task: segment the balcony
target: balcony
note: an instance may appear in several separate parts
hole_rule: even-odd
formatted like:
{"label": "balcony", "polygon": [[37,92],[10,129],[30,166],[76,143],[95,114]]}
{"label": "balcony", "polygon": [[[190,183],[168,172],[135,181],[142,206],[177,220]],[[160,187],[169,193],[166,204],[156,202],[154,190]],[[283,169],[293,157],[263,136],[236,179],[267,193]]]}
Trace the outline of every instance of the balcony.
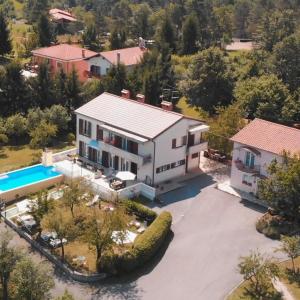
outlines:
{"label": "balcony", "polygon": [[145,165],[152,162],[152,158],[151,154],[145,155],[137,154],[130,152],[125,149],[122,149],[122,147],[116,143],[116,140],[112,139],[113,140],[105,139],[102,141],[98,141],[100,151],[101,150],[106,151],[112,154],[116,155],[125,159],[136,163],[139,165]]}
{"label": "balcony", "polygon": [[208,146],[208,142],[206,141],[201,140],[200,143],[192,145],[188,145],[187,152],[188,155],[192,154],[196,152],[199,152],[207,150]]}
{"label": "balcony", "polygon": [[234,161],[235,163],[236,168],[240,171],[243,172],[251,174],[259,174],[260,172],[260,165],[255,165],[252,167],[245,165],[244,162],[239,159],[238,159]]}

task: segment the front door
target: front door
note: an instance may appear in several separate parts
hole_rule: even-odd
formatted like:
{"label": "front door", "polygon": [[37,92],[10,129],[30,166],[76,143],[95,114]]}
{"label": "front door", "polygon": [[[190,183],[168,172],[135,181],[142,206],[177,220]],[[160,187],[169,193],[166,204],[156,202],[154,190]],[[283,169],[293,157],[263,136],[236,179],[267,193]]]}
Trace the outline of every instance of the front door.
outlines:
{"label": "front door", "polygon": [[102,164],[103,166],[108,168],[109,166],[109,153],[105,151],[102,151]]}
{"label": "front door", "polygon": [[88,150],[88,159],[93,162],[97,162],[97,150],[91,147],[89,147]]}
{"label": "front door", "polygon": [[137,175],[137,164],[133,162],[131,162],[131,172]]}

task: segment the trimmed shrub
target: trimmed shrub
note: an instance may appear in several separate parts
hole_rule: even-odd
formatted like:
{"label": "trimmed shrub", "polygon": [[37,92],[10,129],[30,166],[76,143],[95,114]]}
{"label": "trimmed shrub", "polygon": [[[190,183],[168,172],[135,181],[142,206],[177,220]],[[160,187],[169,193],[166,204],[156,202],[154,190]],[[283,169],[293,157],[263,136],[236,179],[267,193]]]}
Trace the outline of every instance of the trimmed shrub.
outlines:
{"label": "trimmed shrub", "polygon": [[130,271],[136,268],[141,266],[152,258],[157,252],[162,245],[170,231],[171,226],[172,222],[172,215],[168,212],[162,212],[145,231],[144,233],[137,237],[133,245],[132,249],[122,255],[117,263],[119,264],[118,269],[125,271]]}
{"label": "trimmed shrub", "polygon": [[123,200],[123,204],[124,204],[127,211],[131,213],[133,213],[137,216],[143,219],[147,220],[147,222],[152,223],[155,219],[157,217],[157,213],[154,211],[148,208],[142,204],[132,200]]}

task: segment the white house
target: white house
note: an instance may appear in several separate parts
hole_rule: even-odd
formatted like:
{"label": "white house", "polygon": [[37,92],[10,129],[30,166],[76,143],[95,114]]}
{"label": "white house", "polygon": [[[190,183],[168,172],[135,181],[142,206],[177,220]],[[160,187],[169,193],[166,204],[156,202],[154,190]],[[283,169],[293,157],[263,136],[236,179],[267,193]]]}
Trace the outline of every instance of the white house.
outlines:
{"label": "white house", "polygon": [[164,101],[161,108],[145,104],[143,95],[138,95],[136,100],[129,99],[129,91],[123,90],[123,97],[116,96],[108,93],[104,93],[76,110],[77,120],[77,141],[78,153],[81,158],[95,166],[130,171],[138,176],[136,180],[152,185],[183,175],[192,170],[199,167],[200,157],[200,151],[207,149],[207,142],[203,140],[202,133],[208,131],[209,127],[199,120],[186,117],[181,114],[171,111],[172,107],[171,103]]}
{"label": "white house", "polygon": [[231,180],[231,186],[236,189],[256,195],[257,194],[258,182],[260,179],[268,176],[267,170],[270,163],[275,159],[279,162],[282,162],[282,154],[285,151],[291,154],[300,153],[300,130],[260,119],[255,119],[230,139],[234,142],[232,159]]}
{"label": "white house", "polygon": [[124,64],[128,71],[140,62],[143,56],[147,51],[147,49],[140,47],[130,47],[132,48],[127,48],[115,50],[110,51],[100,52],[98,57],[95,57],[89,60],[91,72],[95,72],[101,76],[106,75],[109,68],[120,63]]}

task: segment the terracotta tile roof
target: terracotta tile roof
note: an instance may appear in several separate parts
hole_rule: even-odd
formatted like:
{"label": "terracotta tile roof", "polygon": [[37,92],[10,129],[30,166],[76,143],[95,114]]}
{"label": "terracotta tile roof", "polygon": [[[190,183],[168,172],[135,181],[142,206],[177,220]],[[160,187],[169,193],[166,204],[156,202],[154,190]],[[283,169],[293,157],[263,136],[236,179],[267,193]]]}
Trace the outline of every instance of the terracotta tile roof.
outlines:
{"label": "terracotta tile roof", "polygon": [[49,13],[53,18],[57,20],[64,19],[70,21],[77,21],[77,20],[72,14],[67,11],[62,10],[54,8],[49,11]]}
{"label": "terracotta tile roof", "polygon": [[280,155],[284,150],[290,152],[291,154],[300,153],[300,130],[298,129],[255,118],[252,122],[247,125],[235,135],[231,139],[232,141],[247,145],[255,148],[263,150]]}
{"label": "terracotta tile roof", "polygon": [[[64,61],[67,61],[82,60],[97,56],[99,54],[95,52],[85,49],[67,44],[62,44],[53,46],[49,47],[41,48],[31,51],[34,56],[40,56],[48,58],[52,58]],[[84,52],[84,58],[83,55],[83,50]]]}
{"label": "terracotta tile roof", "polygon": [[127,48],[109,51],[101,52],[100,55],[113,64],[117,64],[117,54],[120,53],[120,62],[127,66],[135,65],[139,63],[147,49],[143,49],[139,47],[133,47],[131,48]]}

